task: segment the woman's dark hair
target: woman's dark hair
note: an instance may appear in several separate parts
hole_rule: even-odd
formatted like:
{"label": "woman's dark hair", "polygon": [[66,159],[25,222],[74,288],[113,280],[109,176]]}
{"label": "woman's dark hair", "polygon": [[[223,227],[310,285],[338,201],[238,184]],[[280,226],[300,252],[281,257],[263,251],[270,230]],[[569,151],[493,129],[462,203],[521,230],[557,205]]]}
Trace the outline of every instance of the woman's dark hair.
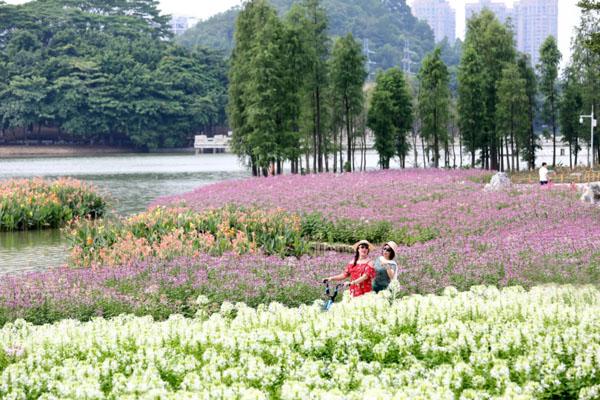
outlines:
{"label": "woman's dark hair", "polygon": [[388,246],[389,248],[390,254],[391,252],[390,259],[391,260],[393,260],[395,257],[395,253],[394,249]]}
{"label": "woman's dark hair", "polygon": [[368,246],[363,244],[360,244],[360,245],[356,247],[355,255],[353,265],[354,267],[355,265],[356,267],[359,256],[359,250],[361,246],[366,246],[367,249],[370,250]]}

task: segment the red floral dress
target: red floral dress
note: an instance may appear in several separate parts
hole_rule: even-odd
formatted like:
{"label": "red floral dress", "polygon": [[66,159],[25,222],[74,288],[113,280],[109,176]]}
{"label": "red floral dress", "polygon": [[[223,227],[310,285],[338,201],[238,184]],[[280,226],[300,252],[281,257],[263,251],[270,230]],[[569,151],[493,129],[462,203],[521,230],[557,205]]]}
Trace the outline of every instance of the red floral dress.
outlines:
{"label": "red floral dress", "polygon": [[354,285],[350,285],[350,292],[354,298],[355,297],[360,296],[371,291],[372,291],[372,281],[375,277],[376,273],[375,269],[367,263],[363,264],[358,264],[349,263],[346,268],[345,273],[345,277],[349,277],[353,281],[357,279],[366,274],[368,278],[362,282],[358,284]]}

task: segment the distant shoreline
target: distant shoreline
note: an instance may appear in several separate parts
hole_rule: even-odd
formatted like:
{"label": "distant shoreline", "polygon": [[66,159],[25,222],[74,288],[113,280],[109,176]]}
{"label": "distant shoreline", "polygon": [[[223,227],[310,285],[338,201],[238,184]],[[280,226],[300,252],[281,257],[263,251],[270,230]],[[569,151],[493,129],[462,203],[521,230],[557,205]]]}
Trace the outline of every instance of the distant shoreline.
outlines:
{"label": "distant shoreline", "polygon": [[[33,145],[29,146],[19,145],[0,145],[0,159],[5,158],[40,157],[65,157],[109,155],[132,153],[142,153],[141,151],[133,148],[129,148],[102,146],[78,146],[56,145]],[[193,153],[193,149],[164,149],[156,152],[183,153],[188,152]]]}

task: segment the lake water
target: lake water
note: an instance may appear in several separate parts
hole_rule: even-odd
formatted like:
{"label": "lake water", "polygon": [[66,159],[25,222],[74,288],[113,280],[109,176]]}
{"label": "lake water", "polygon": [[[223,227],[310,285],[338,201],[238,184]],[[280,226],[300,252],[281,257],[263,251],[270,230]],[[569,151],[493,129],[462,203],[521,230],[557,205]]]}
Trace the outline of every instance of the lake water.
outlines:
{"label": "lake water", "polygon": [[[110,197],[113,212],[123,215],[129,215],[145,210],[148,204],[157,197],[187,192],[201,186],[220,181],[248,177],[249,173],[236,156],[229,154],[196,154],[158,155],[129,154],[97,157],[18,158],[12,159],[0,159],[0,179],[38,177],[54,178],[64,176],[71,177],[94,184],[100,191]],[[0,274],[46,269],[50,267],[65,264],[67,254],[65,238],[56,230],[23,232],[0,232]]]}

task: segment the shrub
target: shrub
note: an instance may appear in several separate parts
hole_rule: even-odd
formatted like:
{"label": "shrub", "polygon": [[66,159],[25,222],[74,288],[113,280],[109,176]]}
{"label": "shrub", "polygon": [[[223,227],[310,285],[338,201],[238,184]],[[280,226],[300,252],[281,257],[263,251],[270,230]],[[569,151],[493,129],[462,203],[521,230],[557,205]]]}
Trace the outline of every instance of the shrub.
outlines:
{"label": "shrub", "polygon": [[74,218],[99,218],[106,212],[107,203],[92,187],[77,180],[63,178],[53,181],[38,179],[14,179],[0,182],[0,230],[6,231],[51,228],[57,228],[63,226]]}

